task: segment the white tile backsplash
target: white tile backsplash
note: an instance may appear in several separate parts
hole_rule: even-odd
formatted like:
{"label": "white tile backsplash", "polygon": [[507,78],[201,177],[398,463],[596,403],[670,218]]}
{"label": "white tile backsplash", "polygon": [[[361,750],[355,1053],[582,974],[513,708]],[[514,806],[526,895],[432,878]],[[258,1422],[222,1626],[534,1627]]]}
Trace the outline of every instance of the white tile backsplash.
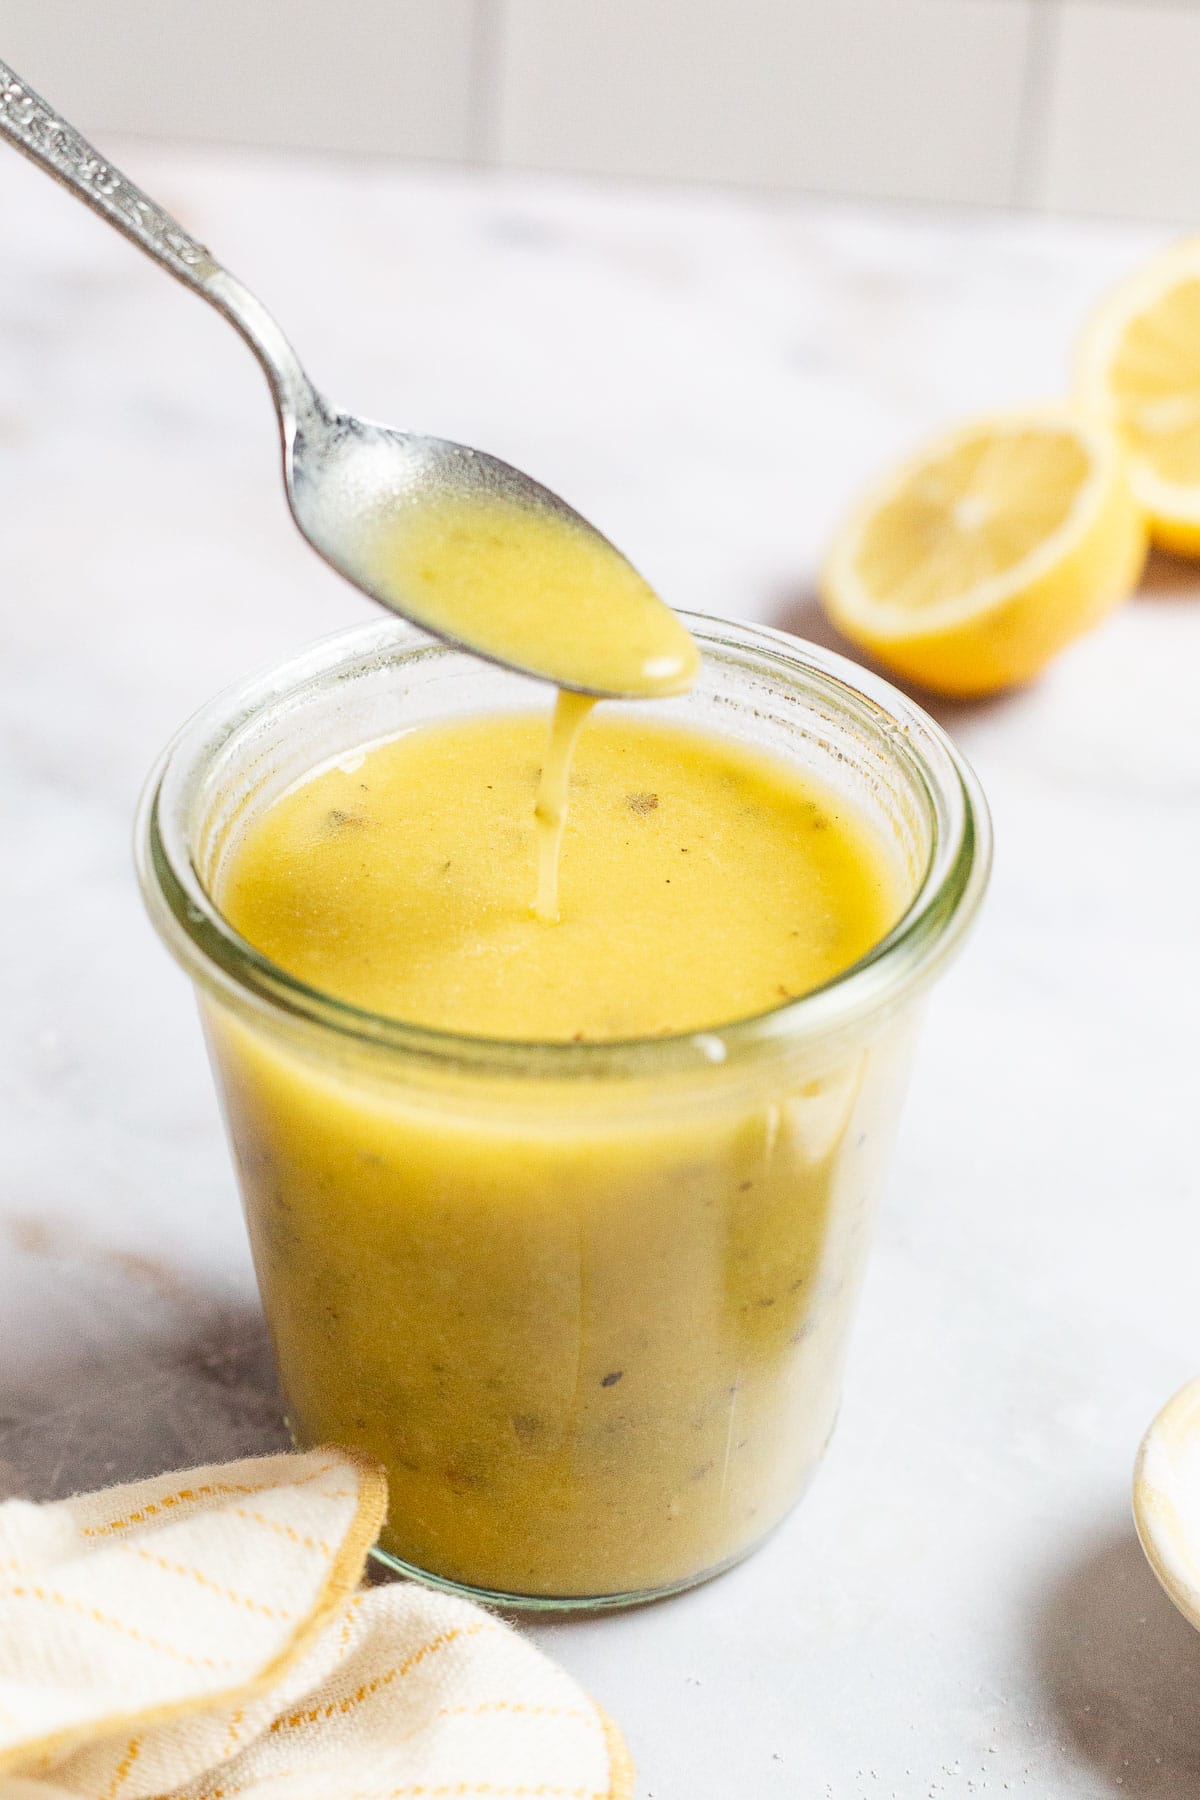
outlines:
{"label": "white tile backsplash", "polygon": [[484,0],[194,0],[0,0],[0,56],[85,130],[456,159],[472,154],[472,119],[478,87],[474,55],[477,8]]}
{"label": "white tile backsplash", "polygon": [[1200,8],[1183,0],[1158,5],[1149,0],[1061,0],[1048,82],[1044,161],[1036,198],[1048,209],[1200,223]]}
{"label": "white tile backsplash", "polygon": [[1033,207],[1186,221],[1200,218],[1200,0],[103,0],[0,0],[0,55],[99,138],[128,133],[776,188],[893,199]]}
{"label": "white tile backsplash", "polygon": [[587,6],[564,0],[505,0],[499,58],[495,155],[502,164],[809,188],[857,194],[1005,203],[1013,190],[1031,0],[652,0],[610,0]]}

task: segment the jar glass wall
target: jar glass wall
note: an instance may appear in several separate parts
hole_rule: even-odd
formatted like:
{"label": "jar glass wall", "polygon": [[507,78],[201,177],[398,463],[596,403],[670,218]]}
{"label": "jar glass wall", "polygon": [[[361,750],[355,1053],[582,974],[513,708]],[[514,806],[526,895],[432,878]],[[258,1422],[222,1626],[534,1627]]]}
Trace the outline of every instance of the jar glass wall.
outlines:
{"label": "jar glass wall", "polygon": [[533,1606],[611,1605],[674,1591],[727,1567],[777,1524],[803,1491],[833,1428],[850,1320],[907,1070],[920,998],[962,935],[986,884],[989,829],[974,779],[938,728],[898,692],[839,658],[762,629],[690,617],[706,661],[694,693],[653,707],[653,715],[734,736],[809,772],[855,805],[898,868],[909,905],[884,942],[828,985],[763,1015],[701,1032],[627,1043],[504,1043],[413,1026],[345,1004],[296,980],[245,944],[219,911],[222,876],[243,832],[286,787],[315,767],[418,724],[545,703],[545,690],[390,622],[330,639],[215,701],[182,731],[151,780],[138,832],[145,898],[161,934],[195,980],[240,1179],[260,1286],[295,1439],[357,1446],[387,1466],[391,1503],[381,1551],[401,1568],[478,1594]]}

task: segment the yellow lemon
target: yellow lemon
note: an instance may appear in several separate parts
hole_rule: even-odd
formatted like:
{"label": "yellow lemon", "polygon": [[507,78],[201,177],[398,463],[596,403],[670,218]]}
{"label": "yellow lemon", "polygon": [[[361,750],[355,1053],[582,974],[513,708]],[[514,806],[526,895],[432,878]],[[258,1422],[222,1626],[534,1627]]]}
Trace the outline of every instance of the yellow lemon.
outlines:
{"label": "yellow lemon", "polygon": [[1193,1380],[1164,1407],[1150,1426],[1142,1445],[1134,1473],[1134,1517],[1143,1549],[1165,1591],[1191,1623],[1200,1629],[1200,1380]]}
{"label": "yellow lemon", "polygon": [[1132,487],[1149,518],[1152,536],[1166,548],[1200,557],[1200,237],[1170,248],[1126,278],[1102,300],[1083,332],[1077,355],[1077,393],[1090,412],[1118,429],[1127,446]]}
{"label": "yellow lemon", "polygon": [[820,577],[820,593],[827,612],[842,632],[895,672],[934,690],[957,695],[981,694],[1026,680],[1075,637],[1089,629],[1132,592],[1144,561],[1147,541],[1145,520],[1131,490],[1117,434],[1062,407],[989,418],[958,429],[921,449],[871,489],[836,534]]}

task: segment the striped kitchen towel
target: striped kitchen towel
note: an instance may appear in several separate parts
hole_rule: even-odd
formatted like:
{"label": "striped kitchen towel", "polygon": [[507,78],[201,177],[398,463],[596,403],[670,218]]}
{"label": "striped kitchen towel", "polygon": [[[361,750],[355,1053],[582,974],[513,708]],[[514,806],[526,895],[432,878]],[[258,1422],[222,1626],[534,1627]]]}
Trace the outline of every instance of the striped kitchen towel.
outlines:
{"label": "striped kitchen towel", "polygon": [[203,1468],[44,1506],[14,1500],[0,1506],[0,1800],[358,1800],[479,1796],[481,1800],[632,1800],[632,1772],[620,1734],[572,1680],[496,1617],[463,1600],[405,1582],[356,1591],[387,1502],[383,1476],[374,1466],[334,1449]]}

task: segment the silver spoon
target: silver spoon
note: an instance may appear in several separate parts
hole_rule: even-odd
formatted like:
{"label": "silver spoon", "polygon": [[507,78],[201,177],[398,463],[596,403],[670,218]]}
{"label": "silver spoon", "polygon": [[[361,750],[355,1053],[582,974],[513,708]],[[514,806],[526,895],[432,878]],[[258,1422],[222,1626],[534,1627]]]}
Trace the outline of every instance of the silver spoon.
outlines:
{"label": "silver spoon", "polygon": [[[334,409],[309,380],[290,343],[260,301],[167,213],[129,181],[7,66],[0,61],[0,133],[174,276],[213,305],[245,339],[266,375],[279,420],[286,494],[294,520],[309,543],[330,565],[372,598],[442,637],[498,663],[600,697],[638,697],[682,691],[690,686],[697,665],[694,644],[679,622],[608,540],[556,495],[504,461],[448,440],[403,432]],[[612,656],[596,653],[597,633],[582,630],[583,617],[555,619],[548,605],[549,633],[540,618],[517,620],[520,598],[507,593],[465,618],[449,613],[398,571],[394,558],[380,553],[381,533],[399,545],[418,514],[463,507],[485,517],[485,547],[499,520],[511,536],[537,522],[577,548],[588,576],[575,597],[581,607],[612,607]],[[634,639],[646,647],[640,662],[626,654]],[[601,649],[607,634],[605,614],[599,618]]]}

